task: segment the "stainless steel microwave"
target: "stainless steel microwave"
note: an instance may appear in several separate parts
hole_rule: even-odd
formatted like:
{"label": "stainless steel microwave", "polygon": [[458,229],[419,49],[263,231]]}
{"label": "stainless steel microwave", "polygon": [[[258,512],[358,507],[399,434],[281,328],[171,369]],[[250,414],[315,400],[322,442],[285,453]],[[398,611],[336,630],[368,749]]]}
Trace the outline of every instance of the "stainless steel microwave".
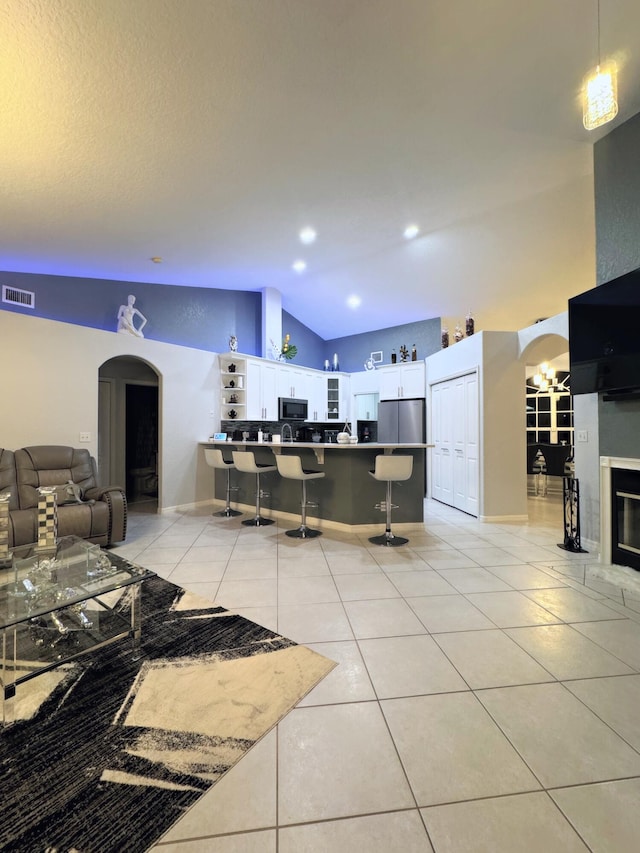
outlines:
{"label": "stainless steel microwave", "polygon": [[286,398],[280,397],[278,401],[278,412],[279,420],[289,421],[294,420],[306,420],[308,416],[308,401],[303,399]]}

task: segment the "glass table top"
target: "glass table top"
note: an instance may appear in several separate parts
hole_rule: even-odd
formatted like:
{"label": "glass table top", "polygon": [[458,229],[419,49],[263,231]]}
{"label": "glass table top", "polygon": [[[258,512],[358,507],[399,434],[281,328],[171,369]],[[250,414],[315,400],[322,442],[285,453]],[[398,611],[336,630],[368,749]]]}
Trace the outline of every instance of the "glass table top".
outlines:
{"label": "glass table top", "polygon": [[0,631],[7,628],[90,599],[155,576],[155,572],[145,569],[78,537],[70,536],[59,539],[56,553],[41,553],[35,545],[14,549],[12,565],[0,569]]}

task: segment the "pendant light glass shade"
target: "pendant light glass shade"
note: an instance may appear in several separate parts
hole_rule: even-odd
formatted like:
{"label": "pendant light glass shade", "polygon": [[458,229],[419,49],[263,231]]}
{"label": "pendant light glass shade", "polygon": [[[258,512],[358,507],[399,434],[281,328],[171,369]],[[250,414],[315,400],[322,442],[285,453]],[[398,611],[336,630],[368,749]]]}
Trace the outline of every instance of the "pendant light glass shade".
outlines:
{"label": "pendant light glass shade", "polygon": [[595,70],[585,81],[584,90],[583,123],[586,130],[592,130],[612,120],[618,114],[617,89],[617,68],[615,63],[610,63],[605,66],[598,65]]}

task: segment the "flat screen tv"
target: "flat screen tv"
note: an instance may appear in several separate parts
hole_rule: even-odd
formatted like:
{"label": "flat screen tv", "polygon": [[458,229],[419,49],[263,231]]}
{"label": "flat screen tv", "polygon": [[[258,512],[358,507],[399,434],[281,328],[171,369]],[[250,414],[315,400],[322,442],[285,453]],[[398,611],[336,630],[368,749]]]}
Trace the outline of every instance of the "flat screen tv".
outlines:
{"label": "flat screen tv", "polygon": [[640,394],[640,268],[570,299],[568,305],[570,373],[570,385],[572,394],[603,393],[607,395],[605,399],[619,399],[626,395]]}

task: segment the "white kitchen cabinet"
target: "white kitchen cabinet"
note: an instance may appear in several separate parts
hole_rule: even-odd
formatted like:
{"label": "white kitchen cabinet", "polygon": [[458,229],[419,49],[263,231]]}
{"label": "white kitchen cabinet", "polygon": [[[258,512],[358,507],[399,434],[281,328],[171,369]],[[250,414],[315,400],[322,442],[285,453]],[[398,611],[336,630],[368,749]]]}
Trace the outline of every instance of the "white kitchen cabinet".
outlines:
{"label": "white kitchen cabinet", "polygon": [[409,362],[382,367],[375,371],[378,375],[380,400],[388,400],[408,398],[425,398],[425,368],[424,361],[418,362]]}
{"label": "white kitchen cabinet", "polygon": [[351,373],[351,393],[354,395],[379,393],[379,370],[366,370]]}
{"label": "white kitchen cabinet", "polygon": [[375,392],[368,394],[355,394],[354,398],[355,402],[355,416],[356,420],[368,421],[377,420],[378,406],[378,396]]}
{"label": "white kitchen cabinet", "polygon": [[314,422],[323,422],[327,420],[326,412],[327,400],[327,386],[326,373],[315,371],[311,371],[308,380],[307,394],[306,399],[308,399],[308,420]]}
{"label": "white kitchen cabinet", "polygon": [[308,399],[308,395],[307,391],[310,380],[310,371],[300,367],[278,362],[278,396],[288,398],[293,398]]}
{"label": "white kitchen cabinet", "polygon": [[327,420],[346,420],[349,416],[349,408],[350,384],[348,374],[331,372],[326,375],[326,400]]}
{"label": "white kitchen cabinet", "polygon": [[246,366],[246,420],[257,420],[278,421],[278,365],[271,361],[255,359],[247,359]]}
{"label": "white kitchen cabinet", "polygon": [[477,371],[432,385],[431,391],[431,440],[433,444],[431,494],[433,498],[477,517],[479,509],[479,404]]}

